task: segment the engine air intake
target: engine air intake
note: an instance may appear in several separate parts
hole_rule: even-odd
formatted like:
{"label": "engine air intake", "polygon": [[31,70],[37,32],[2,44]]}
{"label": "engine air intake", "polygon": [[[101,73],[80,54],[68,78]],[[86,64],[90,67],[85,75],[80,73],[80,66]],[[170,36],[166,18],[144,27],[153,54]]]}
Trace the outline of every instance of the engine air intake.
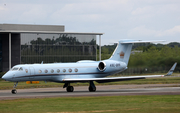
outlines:
{"label": "engine air intake", "polygon": [[98,66],[99,71],[104,71],[106,69],[106,65],[105,62],[100,62]]}

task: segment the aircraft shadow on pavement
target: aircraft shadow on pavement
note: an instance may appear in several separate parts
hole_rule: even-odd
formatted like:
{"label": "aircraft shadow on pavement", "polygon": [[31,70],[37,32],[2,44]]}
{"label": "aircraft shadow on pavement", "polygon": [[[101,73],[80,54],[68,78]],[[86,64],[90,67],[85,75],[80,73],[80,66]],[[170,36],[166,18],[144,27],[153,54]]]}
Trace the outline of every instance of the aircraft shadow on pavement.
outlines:
{"label": "aircraft shadow on pavement", "polygon": [[[95,92],[89,92],[88,90],[86,91],[87,90],[81,91],[83,90],[79,91],[78,90],[73,92],[61,91],[44,91],[38,92],[40,91],[36,92],[34,92],[34,91],[30,93],[67,93],[65,94],[69,93],[67,94],[80,93],[102,93],[109,92],[107,93],[112,92],[112,93],[115,92],[123,92],[121,93],[126,92],[147,92],[147,90],[136,90],[132,89],[134,90],[128,90],[130,89],[127,90],[124,89],[120,90],[98,90]],[[148,90],[148,92],[149,92],[149,91]]]}

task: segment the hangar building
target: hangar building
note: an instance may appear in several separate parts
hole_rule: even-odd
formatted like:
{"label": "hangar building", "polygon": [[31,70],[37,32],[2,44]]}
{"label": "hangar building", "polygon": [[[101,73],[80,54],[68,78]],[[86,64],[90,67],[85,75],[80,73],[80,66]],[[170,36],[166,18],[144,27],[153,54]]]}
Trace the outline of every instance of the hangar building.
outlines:
{"label": "hangar building", "polygon": [[97,58],[97,51],[96,40],[97,34],[99,37],[99,42],[101,45],[101,35],[103,35],[103,33],[85,33],[69,32],[65,32],[65,27],[60,25],[34,25],[14,24],[0,24],[0,71],[7,71],[13,66],[17,64],[25,64],[40,63],[43,61],[44,63],[65,62],[75,62],[81,60],[96,60]]}

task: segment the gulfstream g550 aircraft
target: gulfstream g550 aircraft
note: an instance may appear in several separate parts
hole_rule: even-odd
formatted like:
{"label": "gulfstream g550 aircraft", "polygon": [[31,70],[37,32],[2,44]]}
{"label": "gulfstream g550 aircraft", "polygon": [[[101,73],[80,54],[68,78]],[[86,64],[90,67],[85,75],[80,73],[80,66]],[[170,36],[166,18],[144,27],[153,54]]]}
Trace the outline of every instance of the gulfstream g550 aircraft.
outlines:
{"label": "gulfstream g550 aircraft", "polygon": [[66,88],[67,92],[73,92],[74,89],[73,86],[70,86],[70,83],[77,82],[89,82],[89,91],[96,91],[96,88],[93,82],[94,81],[100,83],[118,81],[130,80],[137,79],[143,79],[153,77],[162,77],[167,76],[172,74],[174,69],[175,69],[177,63],[175,63],[168,73],[164,75],[153,75],[139,76],[117,77],[110,77],[108,78],[107,76],[117,73],[121,72],[127,69],[127,67],[129,59],[131,52],[133,42],[134,43],[135,43],[158,42],[156,41],[148,41],[126,40],[120,40],[114,52],[110,58],[106,60],[100,61],[91,61],[87,60],[79,61],[75,63],[60,63],[42,64],[44,63],[38,64],[33,64],[17,65],[15,66],[4,75],[3,75],[2,79],[9,81],[15,82],[12,92],[14,94],[18,93],[17,92],[15,88],[20,81],[51,81],[55,82],[64,83],[63,89],[64,88]]}

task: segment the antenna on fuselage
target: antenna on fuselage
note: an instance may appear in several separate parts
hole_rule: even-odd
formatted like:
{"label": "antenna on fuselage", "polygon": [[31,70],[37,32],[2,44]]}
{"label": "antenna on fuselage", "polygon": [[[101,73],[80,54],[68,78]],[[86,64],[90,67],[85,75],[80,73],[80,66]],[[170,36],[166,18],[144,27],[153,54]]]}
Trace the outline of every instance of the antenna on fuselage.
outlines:
{"label": "antenna on fuselage", "polygon": [[43,61],[40,63],[43,64]]}

